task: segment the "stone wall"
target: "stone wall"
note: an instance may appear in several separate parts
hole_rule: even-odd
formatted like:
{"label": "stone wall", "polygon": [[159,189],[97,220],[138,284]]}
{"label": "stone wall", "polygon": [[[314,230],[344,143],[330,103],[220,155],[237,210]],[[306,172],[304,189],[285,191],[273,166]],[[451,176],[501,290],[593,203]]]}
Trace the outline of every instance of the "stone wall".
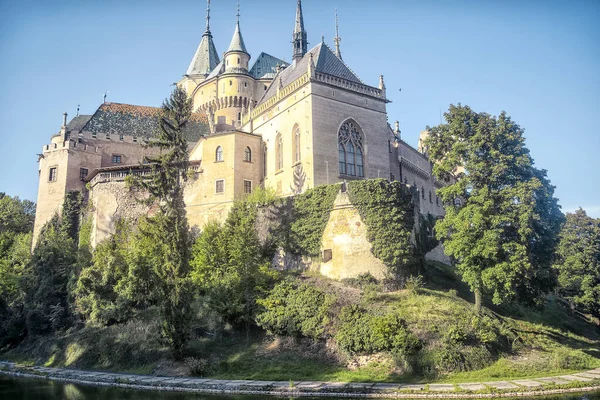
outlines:
{"label": "stone wall", "polygon": [[323,275],[336,280],[347,278],[356,277],[362,274],[369,273],[378,279],[382,279],[386,276],[387,268],[384,263],[371,253],[372,245],[367,239],[367,228],[360,216],[358,210],[350,203],[347,192],[340,192],[337,197],[327,225],[323,235],[323,259],[319,267],[319,272]]}

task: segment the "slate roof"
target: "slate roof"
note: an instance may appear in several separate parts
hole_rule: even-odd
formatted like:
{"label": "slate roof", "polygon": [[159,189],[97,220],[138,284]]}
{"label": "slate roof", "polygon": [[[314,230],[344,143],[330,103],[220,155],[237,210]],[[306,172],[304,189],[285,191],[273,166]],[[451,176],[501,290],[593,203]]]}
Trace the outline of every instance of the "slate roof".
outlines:
{"label": "slate roof", "polygon": [[219,75],[224,72],[224,64],[222,60],[212,71],[206,78],[206,80],[209,80]]}
{"label": "slate roof", "polygon": [[228,49],[227,52],[236,51],[244,52],[248,54],[241,32],[239,24],[239,20],[236,26],[235,31]]}
{"label": "slate roof", "polygon": [[278,81],[281,77],[283,87],[285,87],[307,72],[310,54],[313,54],[313,61],[315,65],[315,71],[326,74],[360,84],[364,84],[347,66],[343,61],[339,59],[329,47],[325,43],[321,42],[316,46],[305,54],[303,58],[290,65],[277,76],[275,81],[270,85],[268,89],[260,100],[258,104],[262,103],[276,94],[277,90]]}
{"label": "slate roof", "polygon": [[81,115],[74,117],[67,125],[67,131],[81,131],[83,127],[87,124],[87,122],[91,119],[92,115]]}
{"label": "slate roof", "polygon": [[197,74],[208,75],[216,66],[220,61],[219,56],[213,41],[211,33],[207,30],[204,34],[193,58],[185,75],[193,75]]}
{"label": "slate roof", "polygon": [[258,57],[250,71],[250,75],[256,79],[273,79],[276,74],[276,65],[287,66],[288,64],[284,61],[266,53],[262,52]]}
{"label": "slate roof", "polygon": [[[157,136],[158,126],[158,119],[161,109],[159,108],[117,103],[103,103],[94,114],[81,129],[82,131],[100,134],[121,134],[130,136],[153,137]],[[188,141],[197,141],[200,137],[208,134],[209,131],[206,114],[194,113],[184,130],[184,135]]]}

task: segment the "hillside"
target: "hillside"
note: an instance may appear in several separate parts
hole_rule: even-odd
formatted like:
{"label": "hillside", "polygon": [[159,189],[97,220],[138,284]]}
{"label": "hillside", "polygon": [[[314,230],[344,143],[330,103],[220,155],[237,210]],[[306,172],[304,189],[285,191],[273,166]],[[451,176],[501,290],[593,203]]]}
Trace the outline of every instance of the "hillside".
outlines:
{"label": "hillside", "polygon": [[[469,293],[449,267],[430,263],[426,285],[412,279],[403,290],[386,292],[372,282],[356,280],[344,284],[309,273],[296,277],[301,282],[336,296],[330,308],[323,340],[293,337],[273,337],[256,328],[248,335],[229,329],[207,335],[207,326],[196,326],[194,338],[187,347],[185,360],[178,363],[172,360],[167,347],[160,341],[160,332],[154,309],[141,313],[128,323],[106,327],[89,326],[57,336],[29,338],[18,347],[0,355],[2,359],[55,366],[176,375],[194,374],[218,378],[274,380],[289,380],[431,382],[437,381],[454,382],[540,376],[565,373],[600,367],[600,336],[598,326],[573,312],[555,298],[550,297],[544,310],[520,308],[485,308],[482,317],[475,316]],[[376,352],[370,355],[344,352],[335,339],[339,330],[341,309],[350,306],[361,307],[373,315],[399,315],[405,325],[407,334],[418,338],[420,345],[411,352]],[[354,340],[361,334],[354,332]]]}

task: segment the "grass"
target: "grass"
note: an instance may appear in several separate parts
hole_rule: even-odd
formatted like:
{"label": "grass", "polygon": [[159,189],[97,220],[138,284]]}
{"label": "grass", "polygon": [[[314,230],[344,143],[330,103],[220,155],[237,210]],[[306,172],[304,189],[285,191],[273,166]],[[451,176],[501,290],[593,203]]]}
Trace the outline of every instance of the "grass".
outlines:
{"label": "grass", "polygon": [[[254,331],[248,341],[245,334],[231,333],[220,338],[199,337],[192,341],[186,350],[186,357],[207,360],[203,376],[221,379],[244,379],[288,381],[309,380],[357,382],[452,383],[538,377],[565,374],[600,367],[600,330],[584,316],[574,313],[556,297],[550,297],[544,311],[512,306],[497,307],[487,303],[482,318],[473,313],[472,295],[449,267],[431,263],[425,287],[388,293],[378,291],[371,287],[360,290],[311,274],[304,275],[302,279],[336,294],[340,300],[333,310],[337,313],[344,304],[359,303],[373,312],[398,312],[406,322],[408,329],[423,341],[424,346],[415,357],[394,357],[385,354],[349,357],[334,350],[333,341],[315,343],[309,340],[269,339],[262,332]],[[90,326],[53,337],[30,338],[16,348],[0,354],[0,358],[30,364],[146,374],[184,375],[190,372],[185,363],[174,362],[161,339],[155,311],[149,310],[128,323],[107,327]],[[452,332],[456,334],[458,340],[453,339]]]}

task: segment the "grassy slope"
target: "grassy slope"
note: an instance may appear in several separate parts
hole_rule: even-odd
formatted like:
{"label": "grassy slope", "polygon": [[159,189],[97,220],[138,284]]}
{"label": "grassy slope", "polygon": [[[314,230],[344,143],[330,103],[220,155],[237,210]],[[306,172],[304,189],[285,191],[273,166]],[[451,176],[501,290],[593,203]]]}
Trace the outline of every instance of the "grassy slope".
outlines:
{"label": "grassy slope", "polygon": [[[385,355],[354,358],[354,364],[363,365],[351,371],[346,366],[350,359],[333,351],[333,343],[316,343],[281,339],[273,340],[256,331],[248,342],[244,335],[233,334],[219,339],[201,338],[194,340],[187,351],[189,357],[208,359],[209,368],[204,375],[219,378],[274,380],[383,381],[409,382],[432,381],[455,382],[552,375],[600,367],[600,336],[598,327],[573,313],[552,297],[544,311],[514,308],[485,308],[486,320],[501,334],[487,346],[465,342],[456,345],[451,364],[458,370],[468,370],[448,373],[436,367],[442,359],[447,360],[447,343],[443,341],[446,333],[457,325],[469,327],[473,320],[471,295],[449,268],[431,264],[427,287],[414,291],[383,293],[372,290],[360,291],[314,275],[307,275],[303,279],[337,294],[339,300],[336,310],[346,304],[360,302],[369,309],[382,311],[397,310],[407,322],[409,329],[427,343],[425,347],[413,362],[415,367],[407,369],[406,364]],[[186,364],[171,362],[167,350],[160,341],[159,328],[152,313],[148,312],[127,324],[105,328],[89,327],[60,336],[30,340],[13,350],[0,354],[0,358],[57,366],[179,375],[187,373]]]}

